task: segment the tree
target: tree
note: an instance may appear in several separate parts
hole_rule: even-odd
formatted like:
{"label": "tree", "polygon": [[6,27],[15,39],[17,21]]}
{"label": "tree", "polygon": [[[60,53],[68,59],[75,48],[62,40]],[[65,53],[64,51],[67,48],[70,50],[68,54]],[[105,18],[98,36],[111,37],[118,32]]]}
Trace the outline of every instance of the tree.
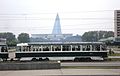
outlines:
{"label": "tree", "polygon": [[103,38],[113,37],[114,36],[114,32],[110,31],[88,31],[90,32],[85,32],[82,36],[82,41],[94,42],[98,41]]}
{"label": "tree", "polygon": [[6,40],[6,42],[8,46],[15,46],[17,43],[17,41],[14,34],[10,32],[6,32],[4,33],[0,33],[0,38],[5,38]]}
{"label": "tree", "polygon": [[25,43],[30,41],[29,34],[25,33],[22,33],[18,35],[18,41],[21,43]]}

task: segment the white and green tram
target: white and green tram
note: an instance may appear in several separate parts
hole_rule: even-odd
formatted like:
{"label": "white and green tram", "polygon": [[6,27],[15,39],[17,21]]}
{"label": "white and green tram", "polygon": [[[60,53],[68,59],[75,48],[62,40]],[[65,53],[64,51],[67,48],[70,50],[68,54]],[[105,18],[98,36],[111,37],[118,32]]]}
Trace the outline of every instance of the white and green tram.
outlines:
{"label": "white and green tram", "polygon": [[88,58],[97,57],[105,59],[107,58],[107,52],[106,45],[104,43],[100,42],[32,42],[28,43],[23,43],[17,44],[17,49],[15,54],[16,56],[16,58],[18,58],[31,57],[34,59],[38,59],[39,57],[39,60],[73,60],[78,61],[82,58]]}

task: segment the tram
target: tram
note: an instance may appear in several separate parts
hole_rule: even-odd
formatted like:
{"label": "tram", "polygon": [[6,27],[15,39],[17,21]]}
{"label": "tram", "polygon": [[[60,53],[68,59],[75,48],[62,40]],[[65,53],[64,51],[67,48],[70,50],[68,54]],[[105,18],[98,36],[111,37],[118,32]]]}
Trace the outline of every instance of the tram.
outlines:
{"label": "tram", "polygon": [[5,41],[7,40],[4,39],[0,39],[0,59],[7,60],[8,58],[8,54],[7,45]]}
{"label": "tram", "polygon": [[26,57],[32,57],[34,61],[35,60],[37,59],[42,60],[71,60],[78,61],[82,58],[86,58],[99,57],[105,59],[107,58],[107,52],[106,45],[102,42],[32,42],[28,43],[23,43],[17,44],[17,48],[15,54],[18,59]]}

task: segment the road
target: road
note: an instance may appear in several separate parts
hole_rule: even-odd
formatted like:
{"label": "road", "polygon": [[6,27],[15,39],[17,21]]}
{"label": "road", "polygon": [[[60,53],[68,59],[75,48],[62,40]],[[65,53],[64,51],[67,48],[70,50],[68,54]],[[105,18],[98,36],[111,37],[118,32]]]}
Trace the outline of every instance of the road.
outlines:
{"label": "road", "polygon": [[26,70],[12,71],[0,71],[0,76],[119,76],[120,74],[120,69],[48,69],[50,70],[46,69],[48,70]]}
{"label": "road", "polygon": [[61,62],[61,66],[120,66],[120,62]]}
{"label": "road", "polygon": [[[61,69],[48,69],[44,70],[46,69],[38,70],[16,70],[18,71],[12,70],[4,71],[0,71],[0,76],[120,76],[120,69],[71,69],[73,68],[69,69],[65,69],[63,68]],[[120,66],[120,62],[63,62],[62,61],[61,66]]]}

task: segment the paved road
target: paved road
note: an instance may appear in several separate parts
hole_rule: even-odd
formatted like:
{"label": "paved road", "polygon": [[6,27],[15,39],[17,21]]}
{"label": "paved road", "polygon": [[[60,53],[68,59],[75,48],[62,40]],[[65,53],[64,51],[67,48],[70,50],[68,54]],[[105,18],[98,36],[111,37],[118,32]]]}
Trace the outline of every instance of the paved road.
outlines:
{"label": "paved road", "polygon": [[61,66],[120,66],[120,62],[63,62],[62,61]]}
{"label": "paved road", "polygon": [[111,76],[119,76],[120,74],[120,69],[51,69],[49,70],[26,70],[12,71],[0,71],[0,76],[79,76],[90,75],[94,76],[93,75],[97,76],[95,75],[102,76],[107,76],[105,75],[109,76],[113,75]]}

